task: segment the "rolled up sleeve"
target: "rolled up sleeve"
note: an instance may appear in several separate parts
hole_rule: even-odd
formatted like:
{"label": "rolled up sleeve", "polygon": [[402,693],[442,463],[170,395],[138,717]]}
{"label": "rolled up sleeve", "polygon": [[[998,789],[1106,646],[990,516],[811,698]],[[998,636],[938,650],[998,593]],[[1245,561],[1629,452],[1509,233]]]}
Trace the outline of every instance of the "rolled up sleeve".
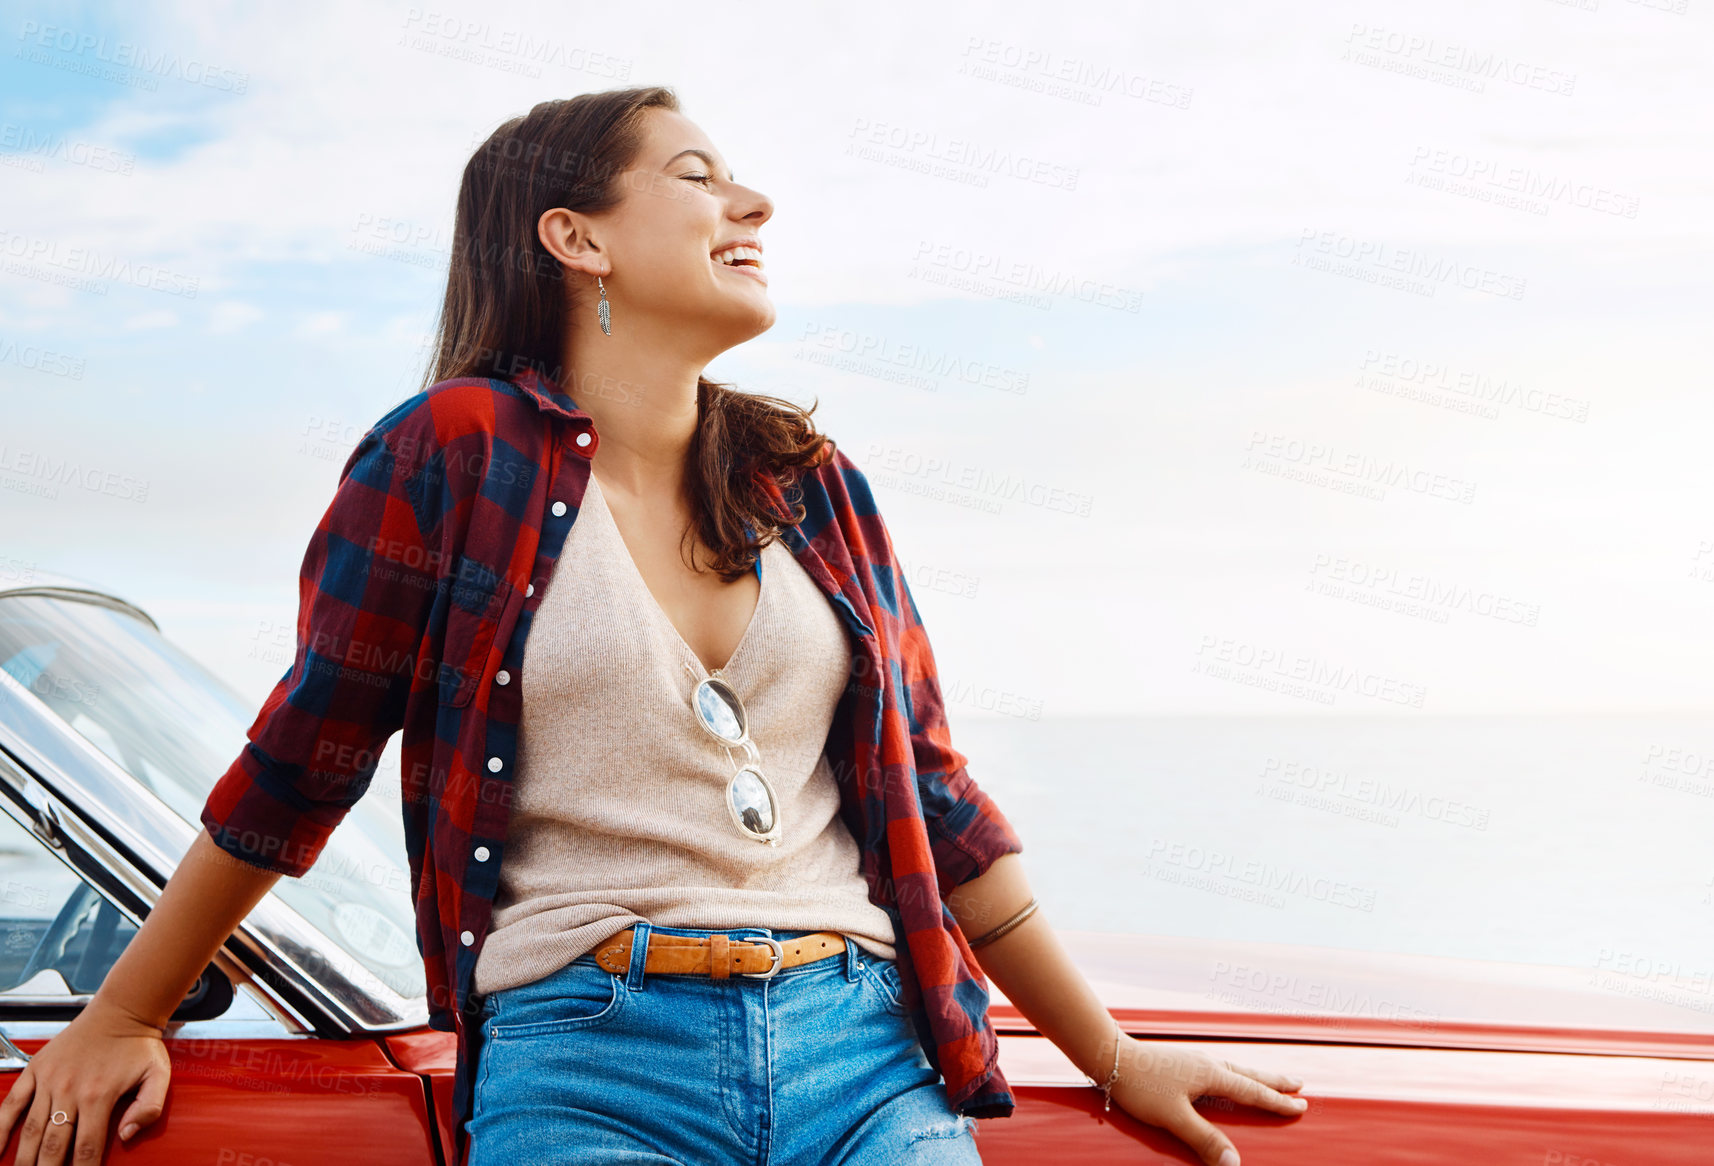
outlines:
{"label": "rolled up sleeve", "polygon": [[379,427],[366,433],[344,466],[335,495],[310,540],[300,571],[295,653],[291,666],[267,697],[247,734],[248,742],[209,794],[199,818],[217,845],[241,861],[294,878],[308,873],[339,823],[368,788],[387,740],[401,727],[438,588],[437,560],[429,551],[412,497],[412,458],[399,456]]}
{"label": "rolled up sleeve", "polygon": [[1022,852],[1022,838],[992,798],[976,782],[967,769],[967,757],[953,746],[933,649],[884,520],[879,513],[865,475],[842,451],[836,456],[859,514],[871,515],[887,570],[878,573],[893,587],[899,626],[898,651],[902,694],[909,725],[919,799],[928,831],[940,892],[944,899],[953,889],[982,875],[1002,854]]}
{"label": "rolled up sleeve", "polygon": [[897,573],[903,629],[900,651],[919,797],[928,828],[942,898],[953,889],[982,875],[1002,854],[1022,852],[1022,838],[992,798],[977,783],[967,769],[967,757],[953,746],[932,648],[902,570]]}

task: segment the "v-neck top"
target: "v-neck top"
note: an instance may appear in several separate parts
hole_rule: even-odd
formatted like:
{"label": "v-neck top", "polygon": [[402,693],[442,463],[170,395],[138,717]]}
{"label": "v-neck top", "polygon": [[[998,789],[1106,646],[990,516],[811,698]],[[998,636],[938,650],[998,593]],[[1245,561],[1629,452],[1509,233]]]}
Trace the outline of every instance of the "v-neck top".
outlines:
{"label": "v-neck top", "polygon": [[774,788],[782,834],[776,847],[741,834],[726,808],[727,785],[746,755],[715,740],[698,722],[690,703],[695,684],[709,673],[649,590],[591,474],[583,504],[526,648],[517,773],[491,931],[474,967],[473,991],[482,995],[544,977],[636,922],[703,928],[752,926],[842,932],[879,957],[896,957],[890,914],[870,900],[856,840],[840,812],[841,796],[824,748],[836,705],[851,677],[852,646],[827,597],[784,544],[773,540],[760,552],[760,595],[750,622],[728,661],[718,671],[744,702],[761,769]]}
{"label": "v-neck top", "polygon": [[[684,650],[688,663],[695,666],[697,678],[709,675],[710,671],[683,637],[649,589],[623,539],[598,483],[592,473],[587,493],[595,495],[594,504],[600,515],[595,519],[610,529],[612,537],[619,547],[616,556],[622,558],[623,562],[618,568],[618,574],[633,576],[637,585],[648,598],[651,606],[673,641]],[[731,666],[748,635],[750,626],[754,628],[764,595],[759,591],[757,604],[744,633],[725,664],[713,670],[723,676],[726,668]],[[763,579],[762,573],[763,559],[770,557],[764,548],[752,566],[760,584]],[[850,657],[848,652],[846,658],[848,666]],[[626,565],[630,567],[629,571],[624,570]]]}

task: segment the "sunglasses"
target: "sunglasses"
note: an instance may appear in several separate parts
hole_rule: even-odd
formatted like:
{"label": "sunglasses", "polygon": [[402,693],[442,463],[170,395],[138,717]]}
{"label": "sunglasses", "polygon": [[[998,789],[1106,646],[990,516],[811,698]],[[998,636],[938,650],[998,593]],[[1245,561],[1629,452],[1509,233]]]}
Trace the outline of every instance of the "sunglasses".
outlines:
{"label": "sunglasses", "polygon": [[736,691],[717,671],[698,681],[690,699],[692,709],[703,728],[726,748],[730,758],[732,749],[743,749],[747,760],[739,766],[726,786],[725,799],[730,817],[741,833],[754,840],[769,845],[777,845],[781,834],[777,797],[772,786],[759,767],[759,752],[748,731],[747,712]]}

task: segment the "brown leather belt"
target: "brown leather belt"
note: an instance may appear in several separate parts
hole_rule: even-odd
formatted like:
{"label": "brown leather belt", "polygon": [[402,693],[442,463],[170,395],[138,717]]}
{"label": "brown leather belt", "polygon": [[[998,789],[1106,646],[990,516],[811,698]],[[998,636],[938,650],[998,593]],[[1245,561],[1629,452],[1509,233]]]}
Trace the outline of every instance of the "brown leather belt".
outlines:
{"label": "brown leather belt", "polygon": [[[707,936],[684,936],[651,931],[644,964],[644,974],[697,974],[719,979],[729,978],[735,974],[752,978],[771,979],[782,967],[792,967],[845,951],[846,941],[842,934],[828,931],[816,932],[785,941],[762,936],[735,938],[722,934]],[[628,974],[635,930],[627,928],[599,946],[594,953],[599,964],[613,974]]]}

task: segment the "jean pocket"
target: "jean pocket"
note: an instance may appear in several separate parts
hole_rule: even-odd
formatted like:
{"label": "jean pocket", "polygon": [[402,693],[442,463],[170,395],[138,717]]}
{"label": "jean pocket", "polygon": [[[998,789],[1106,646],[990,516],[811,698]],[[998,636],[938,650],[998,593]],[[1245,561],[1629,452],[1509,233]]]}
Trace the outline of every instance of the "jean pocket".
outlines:
{"label": "jean pocket", "polygon": [[895,961],[871,956],[863,958],[862,978],[881,998],[888,1011],[897,1016],[905,1016],[907,1011],[902,999],[902,978]]}
{"label": "jean pocket", "polygon": [[493,1040],[506,1041],[566,1033],[602,1026],[612,1021],[622,1010],[628,993],[621,978],[592,962],[579,959],[535,982],[498,992],[488,998],[492,1014],[487,1035]]}

